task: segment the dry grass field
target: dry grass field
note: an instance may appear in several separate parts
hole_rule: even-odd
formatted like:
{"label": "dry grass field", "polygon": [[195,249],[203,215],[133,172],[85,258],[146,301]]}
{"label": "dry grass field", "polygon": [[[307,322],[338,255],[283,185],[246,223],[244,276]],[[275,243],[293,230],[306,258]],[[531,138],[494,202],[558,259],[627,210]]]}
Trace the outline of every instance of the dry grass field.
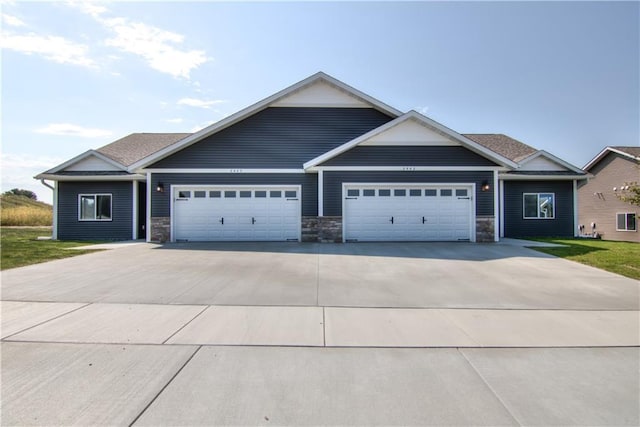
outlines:
{"label": "dry grass field", "polygon": [[0,196],[0,224],[3,226],[52,226],[52,206],[42,202],[36,201],[24,196],[12,195],[5,194]]}

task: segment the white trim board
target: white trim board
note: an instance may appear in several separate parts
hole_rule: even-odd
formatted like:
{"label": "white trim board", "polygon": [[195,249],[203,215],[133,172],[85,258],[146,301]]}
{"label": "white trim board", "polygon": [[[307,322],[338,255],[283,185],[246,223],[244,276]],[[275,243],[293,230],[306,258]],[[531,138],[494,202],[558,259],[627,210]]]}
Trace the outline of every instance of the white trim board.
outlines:
{"label": "white trim board", "polygon": [[435,171],[444,172],[449,171],[453,172],[460,171],[504,171],[509,170],[502,167],[474,166],[317,166],[306,170],[307,172],[322,171],[397,171],[406,172],[429,171]]}
{"label": "white trim board", "polygon": [[405,114],[344,144],[317,157],[305,163],[303,166],[306,169],[312,168],[320,164],[372,139],[405,121],[412,119],[417,121],[424,126],[458,142],[463,146],[501,165],[515,169],[518,167],[518,164],[498,154],[452,130],[412,110]]}
{"label": "white trim board", "polygon": [[45,174],[40,174],[35,178],[57,181],[125,181],[144,180],[145,176],[140,174],[130,175],[67,175]]}
{"label": "white trim board", "polygon": [[36,176],[36,179],[41,179],[46,175],[54,174],[67,168],[92,156],[108,164],[117,170],[125,171],[126,167],[123,165],[95,150],[91,149],[63,163]]}
{"label": "white trim board", "polygon": [[267,174],[276,174],[280,173],[293,174],[302,174],[306,172],[304,169],[268,169],[246,168],[169,168],[165,169],[153,168],[141,169],[140,171],[144,173],[149,173],[188,174],[210,173],[215,174],[258,174],[262,173]]}

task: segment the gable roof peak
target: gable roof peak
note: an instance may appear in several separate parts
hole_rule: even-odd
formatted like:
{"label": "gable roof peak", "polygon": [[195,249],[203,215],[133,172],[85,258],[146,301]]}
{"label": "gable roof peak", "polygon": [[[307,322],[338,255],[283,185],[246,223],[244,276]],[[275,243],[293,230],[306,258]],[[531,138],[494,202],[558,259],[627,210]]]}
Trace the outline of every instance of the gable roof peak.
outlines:
{"label": "gable roof peak", "polygon": [[609,153],[616,153],[633,161],[640,162],[640,147],[636,146],[607,146],[603,149],[592,159],[583,167],[583,170],[587,171],[601,160],[605,156]]}

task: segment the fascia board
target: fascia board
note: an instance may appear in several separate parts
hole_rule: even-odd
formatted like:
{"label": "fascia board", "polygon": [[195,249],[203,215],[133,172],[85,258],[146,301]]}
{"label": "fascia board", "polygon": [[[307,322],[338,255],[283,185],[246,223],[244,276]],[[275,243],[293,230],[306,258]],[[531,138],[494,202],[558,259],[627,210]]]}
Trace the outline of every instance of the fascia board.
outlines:
{"label": "fascia board", "polygon": [[520,161],[521,166],[539,157],[544,157],[570,170],[579,174],[585,171],[567,162],[548,152],[544,150],[539,150],[534,153]]}
{"label": "fascia board", "polygon": [[41,180],[43,179],[55,181],[124,181],[143,180],[147,178],[143,175],[136,174],[126,175],[59,175],[52,173],[43,173],[35,176],[34,179]]}
{"label": "fascia board", "polygon": [[90,156],[94,156],[108,163],[121,170],[126,170],[125,166],[95,150],[91,149],[51,169],[44,172],[44,174],[49,174],[56,173]]}
{"label": "fascia board", "polygon": [[511,174],[507,173],[499,173],[499,179],[504,181],[519,180],[546,180],[544,181],[553,180],[584,180],[589,179],[593,177],[593,175],[589,174],[563,175],[517,175]]}
{"label": "fascia board", "polygon": [[383,132],[409,119],[415,119],[429,127],[460,142],[464,146],[494,161],[503,166],[509,167],[514,169],[518,167],[518,164],[489,150],[473,141],[413,110],[411,110],[403,115],[344,144],[305,163],[303,166],[306,169],[314,167],[326,161]]}
{"label": "fascia board", "polygon": [[128,171],[132,172],[178,151],[234,124],[266,108],[271,104],[288,95],[308,85],[320,80],[324,80],[371,104],[386,113],[395,116],[401,115],[401,112],[357,90],[322,72],[319,72],[268,97],[237,112],[191,135],[159,151],[148,156],[129,166]]}
{"label": "fascia board", "polygon": [[616,153],[623,156],[631,159],[636,161],[640,161],[640,159],[634,156],[620,150],[615,149],[611,147],[606,147],[582,168],[583,170],[587,171],[597,163],[605,156],[610,152]]}

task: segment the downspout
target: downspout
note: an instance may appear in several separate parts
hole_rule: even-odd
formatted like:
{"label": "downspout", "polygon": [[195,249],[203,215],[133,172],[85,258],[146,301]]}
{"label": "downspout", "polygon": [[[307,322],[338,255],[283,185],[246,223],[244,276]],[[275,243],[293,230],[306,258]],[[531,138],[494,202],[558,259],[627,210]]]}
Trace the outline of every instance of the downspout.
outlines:
{"label": "downspout", "polygon": [[58,235],[58,214],[57,216],[58,210],[58,196],[57,181],[54,181],[54,186],[49,185],[45,180],[46,179],[41,179],[41,184],[53,191],[53,210],[52,217],[53,215],[52,226],[52,239],[57,241]]}

